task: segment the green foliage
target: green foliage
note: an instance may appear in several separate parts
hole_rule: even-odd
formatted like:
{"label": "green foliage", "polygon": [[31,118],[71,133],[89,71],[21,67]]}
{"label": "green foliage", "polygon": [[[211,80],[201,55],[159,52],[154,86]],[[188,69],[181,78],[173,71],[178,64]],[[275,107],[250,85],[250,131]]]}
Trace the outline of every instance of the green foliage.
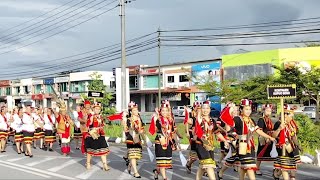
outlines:
{"label": "green foliage", "polygon": [[[102,111],[102,115],[110,115],[116,113],[115,108],[109,106],[109,103],[112,98],[113,98],[111,93],[107,93],[106,90],[107,86],[103,84],[103,82],[101,79],[102,75],[96,72],[95,72],[89,76],[93,79],[92,80],[88,85],[88,89],[94,91],[99,91],[104,93],[104,96],[105,97],[96,99],[96,101],[101,103],[103,107]],[[92,98],[88,98],[86,94],[81,94],[82,99],[88,99],[92,102],[95,100]]]}
{"label": "green foliage", "polygon": [[298,133],[298,139],[301,144],[306,153],[314,154],[314,150],[317,148],[319,149],[320,143],[320,125],[316,125],[308,116],[300,114],[294,116],[296,117],[294,118],[298,125],[299,130]]}

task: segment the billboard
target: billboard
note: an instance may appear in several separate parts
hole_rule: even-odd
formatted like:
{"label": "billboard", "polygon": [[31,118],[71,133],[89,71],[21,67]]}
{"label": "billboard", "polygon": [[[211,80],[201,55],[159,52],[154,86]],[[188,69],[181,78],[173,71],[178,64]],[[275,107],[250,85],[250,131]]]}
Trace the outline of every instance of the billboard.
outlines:
{"label": "billboard", "polygon": [[192,66],[191,71],[192,69],[192,84],[194,85],[198,84],[202,84],[208,81],[209,79],[209,81],[214,80],[212,81],[220,82],[221,78],[220,74],[221,65],[221,61],[217,61],[209,64],[204,64],[196,65]]}

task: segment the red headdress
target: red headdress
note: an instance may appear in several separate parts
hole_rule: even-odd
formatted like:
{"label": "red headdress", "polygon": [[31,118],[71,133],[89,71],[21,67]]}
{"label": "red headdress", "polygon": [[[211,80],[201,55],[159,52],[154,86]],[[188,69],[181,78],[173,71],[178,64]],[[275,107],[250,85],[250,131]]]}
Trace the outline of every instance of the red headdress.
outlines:
{"label": "red headdress", "polygon": [[242,99],[240,105],[243,106],[252,106],[252,100],[244,99]]}
{"label": "red headdress", "polygon": [[138,108],[138,104],[134,103],[136,102],[131,101],[128,105],[128,109]]}
{"label": "red headdress", "polygon": [[91,105],[91,102],[89,100],[85,100],[84,103],[84,105]]}
{"label": "red headdress", "polygon": [[220,119],[225,123],[231,127],[235,126],[234,125],[233,114],[234,109],[235,111],[235,104],[233,103],[229,103],[221,112]]}

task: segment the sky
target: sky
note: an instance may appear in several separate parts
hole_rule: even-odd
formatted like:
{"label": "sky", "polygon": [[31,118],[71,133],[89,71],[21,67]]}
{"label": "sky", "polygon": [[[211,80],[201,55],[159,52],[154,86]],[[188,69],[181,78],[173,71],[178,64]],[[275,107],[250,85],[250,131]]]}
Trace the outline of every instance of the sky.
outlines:
{"label": "sky", "polygon": [[[121,32],[119,12],[119,7],[78,26],[52,37],[22,48],[20,47],[39,39],[45,37],[46,33],[35,32],[34,34],[20,34],[32,23],[27,23],[14,29],[10,28],[26,22],[66,3],[71,0],[0,0],[0,62],[4,71],[0,72],[1,79],[10,79],[27,77],[45,72],[57,71],[57,67],[53,70],[46,67],[57,66],[67,64],[70,70],[73,65],[68,58],[63,61],[48,61],[69,56],[119,43],[121,42]],[[159,29],[164,30],[210,28],[240,25],[315,17],[320,17],[318,8],[320,4],[319,0],[246,0],[239,1],[235,0],[227,0],[223,1],[211,0],[135,0],[126,5],[126,38],[129,40],[150,33],[155,32]],[[252,51],[294,47],[294,44],[286,44],[282,45],[244,46],[197,47],[161,47],[161,64],[218,58],[223,55],[246,51]],[[318,34],[265,38],[246,39],[223,41],[215,41],[216,43],[223,42],[227,43],[244,42],[248,43],[274,41],[276,40],[287,41],[320,39]],[[158,56],[156,48],[142,53],[127,57],[127,65],[156,65]],[[119,67],[121,60],[117,60],[94,66],[85,68],[85,70],[110,70],[114,67]],[[96,13],[100,13],[118,3],[116,3],[102,9],[89,8]],[[219,34],[229,32],[225,30],[211,32],[211,34]],[[36,20],[43,19],[54,14],[54,11]],[[33,31],[46,26],[39,26],[35,23]],[[102,0],[86,0],[87,3],[93,2],[97,3]],[[82,0],[74,0],[70,5],[75,4]],[[64,29],[60,27],[55,27],[56,32]],[[80,19],[76,19],[69,24],[76,23]],[[259,29],[247,29],[243,31],[253,31]],[[28,74],[22,74],[27,71],[32,71]],[[86,10],[79,5],[80,10]],[[112,0],[105,0],[104,4]],[[233,33],[241,30],[234,30]],[[173,35],[182,35],[178,33]]]}

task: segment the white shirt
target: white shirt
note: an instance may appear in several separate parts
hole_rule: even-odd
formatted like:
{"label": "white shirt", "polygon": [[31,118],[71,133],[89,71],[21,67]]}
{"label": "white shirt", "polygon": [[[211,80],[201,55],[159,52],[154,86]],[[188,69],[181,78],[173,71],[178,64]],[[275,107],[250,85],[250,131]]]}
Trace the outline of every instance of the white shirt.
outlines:
{"label": "white shirt", "polygon": [[73,111],[73,114],[74,122],[77,128],[80,128],[80,122],[78,118],[78,116],[79,116],[77,111]]}
{"label": "white shirt", "polygon": [[22,120],[19,116],[18,114],[14,114],[13,116],[13,120],[14,120],[12,124],[11,125],[12,128],[18,133],[22,132],[22,128],[23,124]]}
{"label": "white shirt", "polygon": [[34,113],[32,113],[32,116],[34,120],[34,122],[37,122],[35,124],[36,128],[40,128],[42,127],[38,124],[43,123],[44,123],[42,119],[38,114]]}
{"label": "white shirt", "polygon": [[36,131],[35,130],[34,121],[31,115],[29,115],[25,113],[24,112],[23,117],[22,119],[23,123],[22,127],[23,131],[32,132]]}
{"label": "white shirt", "polygon": [[54,115],[53,114],[49,117],[51,117],[52,124],[50,121],[50,119],[49,119],[47,114],[44,114],[44,129],[47,130],[53,130],[53,129],[55,126],[56,120]]}
{"label": "white shirt", "polygon": [[4,116],[0,115],[0,130],[5,131],[9,130],[8,129],[8,123],[7,125],[8,122],[8,118],[6,123]]}

